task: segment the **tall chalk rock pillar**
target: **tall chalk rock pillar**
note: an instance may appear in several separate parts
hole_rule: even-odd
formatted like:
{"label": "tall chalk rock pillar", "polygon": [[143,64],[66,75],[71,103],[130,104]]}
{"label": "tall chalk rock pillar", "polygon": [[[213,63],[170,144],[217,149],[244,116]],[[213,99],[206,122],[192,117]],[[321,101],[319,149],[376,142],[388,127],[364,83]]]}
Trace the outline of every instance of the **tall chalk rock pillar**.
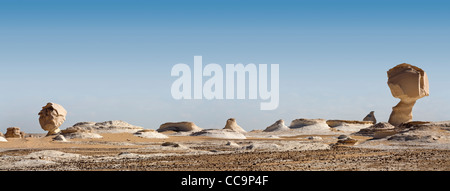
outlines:
{"label": "tall chalk rock pillar", "polygon": [[398,126],[402,123],[412,121],[413,117],[412,112],[413,107],[418,99],[422,98],[429,95],[429,84],[428,80],[427,75],[423,70],[415,66],[409,64],[403,63],[391,69],[387,72],[388,76],[388,84],[392,94],[394,98],[399,98],[401,101],[394,107],[389,119],[389,123],[395,126]]}

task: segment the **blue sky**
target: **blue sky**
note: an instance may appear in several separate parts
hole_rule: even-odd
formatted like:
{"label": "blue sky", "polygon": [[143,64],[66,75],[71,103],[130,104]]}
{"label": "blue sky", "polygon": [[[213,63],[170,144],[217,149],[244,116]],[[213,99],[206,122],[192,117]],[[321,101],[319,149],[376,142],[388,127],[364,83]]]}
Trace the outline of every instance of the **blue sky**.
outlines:
{"label": "blue sky", "polygon": [[[295,118],[316,118],[360,120],[373,109],[379,121],[387,121],[392,108],[399,100],[392,97],[388,87],[386,71],[398,64],[405,62],[421,67],[428,73],[430,82],[430,96],[419,100],[414,109],[414,120],[449,120],[450,96],[448,72],[450,68],[450,3],[446,1],[324,1],[242,1],[228,0],[188,1],[174,0],[170,1],[68,0],[62,1],[0,0],[0,132],[11,126],[19,126],[26,132],[43,132],[39,126],[37,113],[48,101],[62,104],[69,111],[62,129],[81,121],[93,121],[122,120],[154,130],[166,121],[192,121],[204,128],[223,128],[227,118],[234,117],[245,130],[263,129],[279,119],[284,119],[287,124]],[[192,64],[195,55],[202,55],[204,64],[280,64],[280,105],[276,111],[259,111],[260,100],[174,100],[170,93],[171,85],[176,78],[170,76],[172,66],[178,63]]]}

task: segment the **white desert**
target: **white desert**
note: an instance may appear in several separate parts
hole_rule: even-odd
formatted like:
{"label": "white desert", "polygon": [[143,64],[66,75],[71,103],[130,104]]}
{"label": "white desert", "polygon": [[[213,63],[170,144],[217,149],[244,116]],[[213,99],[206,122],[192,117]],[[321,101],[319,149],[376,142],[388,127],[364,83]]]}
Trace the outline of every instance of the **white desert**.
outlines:
{"label": "white desert", "polygon": [[[399,103],[394,107],[388,121],[380,121],[375,118],[375,111],[360,113],[358,119],[310,119],[299,116],[293,119],[273,118],[273,123],[252,130],[238,124],[243,123],[247,119],[238,116],[220,121],[213,127],[196,126],[196,121],[168,122],[156,127],[137,126],[131,121],[114,120],[101,122],[80,122],[64,129],[59,128],[70,115],[61,105],[53,103],[46,104],[39,113],[40,134],[26,133],[19,127],[4,127],[0,135],[0,170],[28,171],[33,170],[68,171],[120,171],[124,170],[143,171],[185,170],[204,171],[223,171],[227,170],[244,171],[256,170],[265,171],[314,171],[318,170],[335,171],[396,171],[400,170],[413,171],[450,171],[450,121],[413,121],[412,108],[419,99],[430,95],[427,74],[421,68],[404,63],[388,70],[388,85],[393,96],[400,99]],[[391,108],[386,108],[387,112],[391,112]],[[383,84],[385,79],[380,79]]]}

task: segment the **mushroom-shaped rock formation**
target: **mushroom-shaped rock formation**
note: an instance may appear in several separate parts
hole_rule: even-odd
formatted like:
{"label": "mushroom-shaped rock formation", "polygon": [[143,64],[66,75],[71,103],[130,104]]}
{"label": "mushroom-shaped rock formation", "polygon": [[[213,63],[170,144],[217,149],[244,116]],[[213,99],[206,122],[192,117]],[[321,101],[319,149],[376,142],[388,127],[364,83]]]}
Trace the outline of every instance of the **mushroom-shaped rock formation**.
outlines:
{"label": "mushroom-shaped rock formation", "polygon": [[47,136],[58,134],[61,130],[59,128],[64,122],[66,118],[67,112],[61,105],[53,103],[47,103],[47,105],[42,108],[38,115],[40,116],[39,118],[39,122],[42,129],[48,132]]}
{"label": "mushroom-shaped rock formation", "polygon": [[412,109],[418,99],[422,98],[429,95],[429,84],[428,80],[427,75],[423,70],[415,66],[409,64],[403,63],[391,69],[387,72],[388,76],[388,84],[391,91],[393,97],[398,98],[401,100],[393,109],[388,122],[394,126],[398,126],[402,123],[412,121],[413,118],[412,113]]}
{"label": "mushroom-shaped rock formation", "polygon": [[161,125],[159,129],[156,130],[159,132],[169,131],[182,132],[188,132],[192,131],[197,132],[195,131],[199,131],[203,130],[192,122],[177,122],[175,123],[169,122]]}
{"label": "mushroom-shaped rock formation", "polygon": [[228,129],[238,132],[243,133],[247,132],[244,129],[239,126],[234,118],[231,118],[227,120],[226,125],[223,129]]}
{"label": "mushroom-shaped rock formation", "polygon": [[375,117],[374,111],[372,111],[362,120],[365,121],[372,121],[374,125],[375,124],[377,123],[377,121]]}
{"label": "mushroom-shaped rock formation", "polygon": [[289,130],[289,129],[285,124],[284,120],[280,119],[270,126],[266,128],[263,132],[269,132],[280,131]]}

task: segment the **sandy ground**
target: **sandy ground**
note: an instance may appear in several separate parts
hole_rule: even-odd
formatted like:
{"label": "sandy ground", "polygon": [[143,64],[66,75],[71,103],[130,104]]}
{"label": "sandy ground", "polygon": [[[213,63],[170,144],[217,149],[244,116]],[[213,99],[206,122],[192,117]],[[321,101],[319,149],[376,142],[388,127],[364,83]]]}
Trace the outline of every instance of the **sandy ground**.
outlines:
{"label": "sandy ground", "polygon": [[[449,148],[427,148],[420,146],[394,147],[387,149],[383,147],[368,146],[363,143],[372,138],[361,136],[351,136],[359,141],[357,145],[336,145],[337,140],[336,135],[315,135],[316,139],[311,139],[311,135],[306,135],[286,137],[264,138],[249,137],[242,140],[229,140],[198,136],[170,136],[166,139],[153,139],[137,137],[130,133],[105,133],[101,139],[71,139],[67,142],[57,142],[52,140],[53,137],[30,137],[23,139],[8,139],[8,142],[0,142],[0,170],[28,171],[32,170],[47,171],[71,170],[82,171],[115,171],[120,170],[143,171],[214,171],[218,170],[247,171],[301,171],[305,170],[320,171],[411,171],[450,171],[450,152]],[[378,144],[391,144],[378,142]]]}

